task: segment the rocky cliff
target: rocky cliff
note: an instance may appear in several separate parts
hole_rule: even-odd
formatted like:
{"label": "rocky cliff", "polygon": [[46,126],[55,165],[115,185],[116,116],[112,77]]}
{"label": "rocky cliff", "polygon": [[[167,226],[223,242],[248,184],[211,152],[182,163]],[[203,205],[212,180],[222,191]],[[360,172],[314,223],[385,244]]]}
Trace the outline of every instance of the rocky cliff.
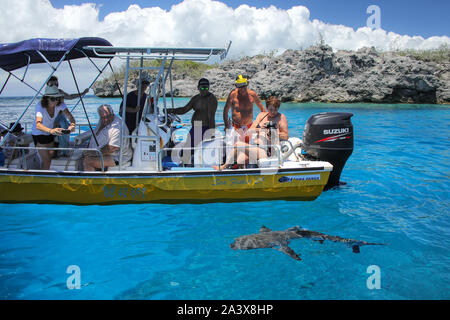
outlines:
{"label": "rocky cliff", "polygon": [[[249,88],[255,90],[263,99],[271,95],[279,96],[284,101],[350,102],[401,103],[450,103],[450,58],[441,62],[423,61],[414,57],[393,52],[378,52],[373,48],[364,48],[357,51],[339,51],[333,52],[332,48],[326,45],[311,47],[305,50],[287,50],[282,54],[274,57],[261,55],[243,58],[237,61],[226,61],[216,68],[206,70],[202,75],[211,81],[211,91],[219,98],[226,98],[233,87],[234,79],[240,72],[249,76]],[[187,74],[175,74],[173,84],[175,96],[191,96],[198,93],[196,86],[198,79],[193,79]],[[113,79],[106,79],[95,84],[94,91],[98,97],[119,96],[119,92]],[[137,76],[133,74],[128,90],[134,89]],[[119,84],[123,88],[123,78]]]}

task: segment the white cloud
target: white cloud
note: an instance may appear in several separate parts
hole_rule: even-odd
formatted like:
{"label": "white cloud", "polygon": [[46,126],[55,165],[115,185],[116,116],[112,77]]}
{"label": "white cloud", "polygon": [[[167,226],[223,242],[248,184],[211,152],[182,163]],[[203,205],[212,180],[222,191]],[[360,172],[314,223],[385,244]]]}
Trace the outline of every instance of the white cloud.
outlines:
{"label": "white cloud", "polygon": [[[443,44],[450,44],[449,36],[424,38],[416,36],[401,35],[383,30],[372,30],[364,26],[356,30],[343,25],[333,25],[315,19],[311,20],[309,10],[303,6],[295,6],[286,11],[273,6],[258,9],[244,4],[234,9],[219,1],[205,0],[186,0],[171,7],[169,11],[156,7],[141,8],[137,5],[130,5],[126,11],[110,13],[100,22],[99,17],[99,7],[91,3],[86,3],[78,6],[68,5],[61,9],[54,8],[49,0],[0,0],[0,43],[15,42],[31,38],[70,38],[90,36],[103,37],[116,46],[225,46],[229,40],[233,41],[229,55],[234,58],[244,55],[253,55],[276,50],[280,52],[286,49],[301,49],[319,43],[321,38],[335,49],[355,50],[365,46],[373,46],[381,50],[413,48],[424,49],[436,48]],[[67,70],[57,72],[62,79],[68,78],[68,90],[74,90],[74,86],[69,81],[71,77]],[[82,82],[80,86],[85,87],[90,82]],[[4,73],[0,78],[2,84]]]}
{"label": "white cloud", "polygon": [[168,11],[156,7],[142,8],[137,5],[132,5],[125,11],[112,13],[106,16],[103,21],[99,21],[99,8],[94,4],[86,3],[79,6],[66,6],[62,9],[55,9],[48,0],[0,0],[2,9],[0,13],[0,29],[6,31],[1,33],[0,42],[13,42],[35,37],[71,37],[94,36],[104,37],[117,46],[224,46],[229,40],[233,41],[231,55],[238,56],[243,54],[251,55],[276,49],[281,50],[289,48],[295,49],[304,48],[319,42],[321,37],[335,49],[357,49],[364,46],[374,46],[382,50],[413,48],[429,49],[445,43],[450,44],[450,38],[446,36],[429,38],[415,37],[362,27],[357,30],[341,25],[334,25],[324,22],[310,19],[310,11],[304,6],[295,6],[288,10],[279,9],[273,6],[258,9],[244,4],[234,9],[219,1],[205,0],[186,0],[174,6]]}

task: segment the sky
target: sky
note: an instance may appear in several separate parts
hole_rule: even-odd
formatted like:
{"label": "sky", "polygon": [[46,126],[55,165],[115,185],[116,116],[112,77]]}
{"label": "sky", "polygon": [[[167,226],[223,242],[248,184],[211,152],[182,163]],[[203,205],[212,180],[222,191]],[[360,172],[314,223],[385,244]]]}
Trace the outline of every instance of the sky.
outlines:
{"label": "sky", "polygon": [[[379,50],[414,49],[431,49],[450,44],[450,19],[446,16],[450,10],[450,1],[434,0],[423,1],[411,0],[283,0],[279,1],[267,0],[167,0],[87,0],[0,0],[0,43],[10,43],[32,38],[73,38],[90,36],[106,38],[115,46],[140,46],[224,47],[232,40],[229,57],[234,58],[272,52],[282,53],[285,49],[303,49],[322,41],[332,46],[334,50],[356,50],[360,48],[373,46]],[[379,14],[366,11],[371,4],[378,6]],[[0,72],[0,84],[4,83],[4,72]],[[83,72],[88,70],[82,66]]]}
{"label": "sky", "polygon": [[[382,28],[388,31],[412,36],[417,35],[424,37],[450,35],[450,20],[448,16],[450,9],[450,1],[446,0],[341,0],[251,0],[244,1],[228,0],[222,2],[235,9],[243,4],[258,8],[273,6],[286,10],[299,5],[307,7],[311,14],[311,19],[317,19],[332,24],[342,24],[356,29],[364,26],[368,16],[365,11],[369,5],[379,5],[382,15]],[[50,0],[55,8],[62,8],[66,5],[79,5],[86,2],[94,3],[100,8],[99,15],[100,19],[113,12],[126,11],[131,4],[138,4],[141,8],[157,6],[165,10],[170,10],[171,6],[183,2],[179,0],[103,0],[96,1],[75,0]]]}

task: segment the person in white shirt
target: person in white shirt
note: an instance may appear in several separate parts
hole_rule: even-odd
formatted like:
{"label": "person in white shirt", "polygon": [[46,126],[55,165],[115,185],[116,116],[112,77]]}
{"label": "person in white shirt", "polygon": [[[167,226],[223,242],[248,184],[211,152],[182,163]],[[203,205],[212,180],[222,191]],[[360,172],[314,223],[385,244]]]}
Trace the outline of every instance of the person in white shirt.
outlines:
{"label": "person in white shirt", "polygon": [[[59,88],[59,82],[57,77],[52,75],[47,82],[47,86],[54,86],[58,87],[59,92],[63,95],[61,101],[63,104],[65,99],[69,100],[74,99],[80,98],[89,92],[89,87],[79,94],[78,93],[70,94]],[[69,124],[64,115],[61,114],[55,118],[55,126],[63,128],[68,128]],[[68,135],[59,137],[57,147],[61,148],[65,148],[69,147],[70,143],[70,136]],[[70,155],[68,150],[59,150],[57,155],[64,156]]]}
{"label": "person in white shirt", "polygon": [[[46,86],[44,94],[40,102],[35,106],[35,121],[32,128],[32,135],[36,147],[54,148],[54,136],[60,136],[74,131],[76,123],[74,118],[61,99],[63,95],[61,94],[56,86]],[[50,170],[51,160],[54,154],[54,150],[38,150],[41,160],[41,170]],[[65,129],[56,127],[54,128],[55,119],[61,111],[67,117],[70,123],[68,128],[69,132],[65,133]]]}
{"label": "person in white shirt", "polygon": [[[97,110],[100,118],[99,122],[94,131],[96,139],[95,140],[92,136],[89,143],[89,148],[96,148],[102,153],[103,159],[103,167],[113,167],[119,165],[120,151],[120,137],[122,124],[122,120],[118,117],[114,115],[114,112],[111,106],[107,104],[102,104]],[[98,152],[94,151],[86,151],[83,155],[83,165],[85,171],[92,171],[103,168],[102,167],[100,156]],[[122,140],[122,163],[124,164],[130,161],[132,156],[132,152],[129,139],[127,138]],[[123,135],[129,135],[128,129],[125,125]]]}

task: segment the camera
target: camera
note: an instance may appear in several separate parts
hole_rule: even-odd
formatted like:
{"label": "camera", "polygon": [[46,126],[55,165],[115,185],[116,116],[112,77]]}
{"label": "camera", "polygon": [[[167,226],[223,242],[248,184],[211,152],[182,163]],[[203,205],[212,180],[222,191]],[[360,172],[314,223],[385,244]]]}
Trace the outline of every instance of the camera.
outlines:
{"label": "camera", "polygon": [[269,121],[266,125],[266,129],[277,129],[277,124],[272,121]]}

